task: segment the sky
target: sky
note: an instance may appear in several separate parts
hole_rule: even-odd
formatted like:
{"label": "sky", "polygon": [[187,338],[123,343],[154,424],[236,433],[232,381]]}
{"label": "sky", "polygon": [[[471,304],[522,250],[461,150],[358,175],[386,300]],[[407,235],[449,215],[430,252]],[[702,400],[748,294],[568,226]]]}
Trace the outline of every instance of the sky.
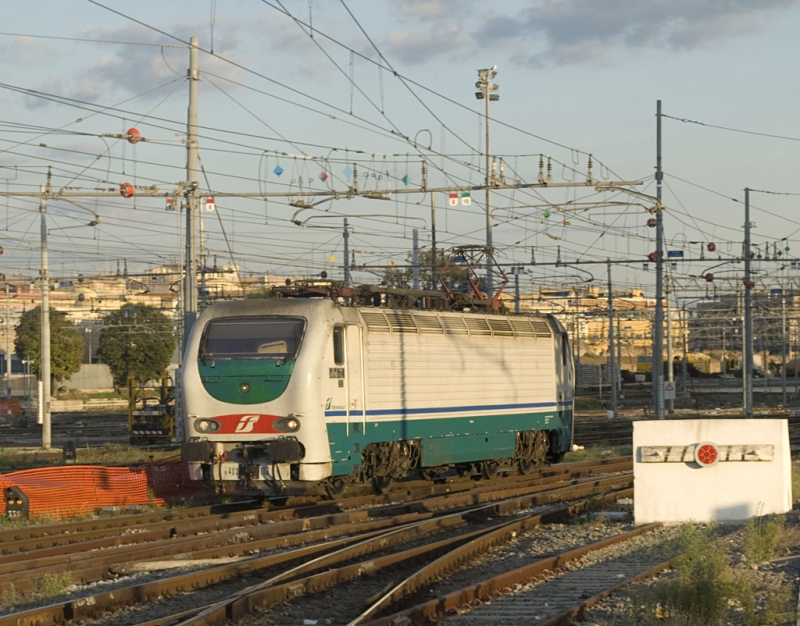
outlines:
{"label": "sky", "polygon": [[[48,202],[51,274],[59,281],[94,272],[112,272],[122,263],[133,273],[180,260],[184,214],[165,210],[165,197],[186,180],[187,40],[199,37],[199,116],[200,190],[216,199],[216,211],[202,212],[207,265],[235,262],[245,274],[342,277],[344,217],[348,220],[358,282],[378,282],[387,266],[407,264],[415,228],[423,250],[431,246],[431,194],[421,191],[424,165],[429,187],[482,185],[485,179],[485,102],[475,99],[477,69],[496,67],[499,101],[490,103],[490,150],[507,183],[537,183],[540,159],[550,162],[553,182],[585,182],[591,154],[595,181],[643,181],[630,189],[655,197],[656,101],[662,100],[663,214],[667,250],[685,254],[672,270],[675,292],[688,299],[740,286],[744,216],[744,188],[750,188],[756,278],[760,287],[793,286],[800,274],[788,261],[800,255],[800,219],[796,170],[800,140],[796,111],[800,86],[793,78],[800,0],[691,0],[509,0],[497,4],[466,0],[139,0],[30,0],[7,5],[0,43],[0,192],[37,192],[51,167],[53,189],[88,193],[108,189],[109,195]],[[655,230],[646,226],[653,200],[581,186],[493,192],[493,240],[499,264],[525,264],[524,289],[596,285],[605,288],[607,259],[614,260],[614,288],[653,291],[655,265],[643,266],[655,246]],[[4,273],[34,278],[40,266],[38,197],[0,197]],[[470,205],[449,206],[447,194],[435,193],[438,248],[485,244],[485,193],[473,190]],[[342,191],[340,198],[297,212],[298,191]],[[361,190],[421,190],[386,200],[345,197],[356,176]],[[115,192],[123,181],[136,185],[141,194],[125,200]],[[133,145],[118,137],[134,126],[146,140]],[[285,193],[285,197],[227,197],[236,194]],[[781,262],[760,260],[778,248]],[[155,185],[160,197],[142,195]]]}

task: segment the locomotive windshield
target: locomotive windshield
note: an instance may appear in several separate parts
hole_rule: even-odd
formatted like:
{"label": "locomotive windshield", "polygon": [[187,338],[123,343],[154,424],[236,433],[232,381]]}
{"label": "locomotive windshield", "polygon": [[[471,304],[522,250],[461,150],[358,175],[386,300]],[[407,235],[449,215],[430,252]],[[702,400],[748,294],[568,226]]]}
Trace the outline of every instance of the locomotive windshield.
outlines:
{"label": "locomotive windshield", "polygon": [[211,321],[204,332],[199,355],[201,359],[293,359],[299,347],[305,323],[303,319],[282,317],[258,318],[222,318]]}

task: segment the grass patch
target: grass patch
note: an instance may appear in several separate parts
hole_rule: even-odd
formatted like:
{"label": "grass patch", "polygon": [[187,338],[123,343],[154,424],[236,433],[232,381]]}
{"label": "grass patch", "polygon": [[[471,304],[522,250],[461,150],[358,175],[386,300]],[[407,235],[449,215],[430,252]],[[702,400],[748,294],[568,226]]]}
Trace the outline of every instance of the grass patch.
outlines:
{"label": "grass patch", "polygon": [[63,572],[59,574],[48,574],[31,579],[32,591],[23,593],[17,590],[12,582],[0,595],[0,608],[8,608],[23,605],[37,601],[61,596],[67,593],[73,585],[72,575],[68,572]]}
{"label": "grass patch", "polygon": [[792,465],[792,491],[793,503],[796,504],[800,501],[800,466]]}
{"label": "grass patch", "polygon": [[591,460],[599,460],[609,458],[628,456],[632,456],[632,445],[612,446],[608,446],[599,444],[588,445],[582,450],[571,451],[566,453],[564,458],[564,462],[573,462]]}
{"label": "grass patch", "polygon": [[[633,626],[714,626],[731,623],[743,624],[747,626],[768,626],[786,623],[792,616],[789,590],[775,584],[763,582],[747,561],[735,567],[732,563],[729,544],[716,536],[713,527],[705,529],[686,524],[682,529],[679,552],[672,576],[651,587],[640,587],[633,595],[634,610],[629,622]],[[754,554],[775,550],[774,538],[781,534],[775,517],[751,524],[743,534],[744,545],[749,541]]]}
{"label": "grass patch", "polygon": [[90,447],[87,443],[86,447],[77,449],[78,464],[90,464],[94,463],[111,464],[136,464],[159,460],[175,456],[177,452],[173,450],[148,450],[123,444],[107,444],[97,447]]}
{"label": "grass patch", "polygon": [[749,562],[758,564],[770,561],[774,556],[785,522],[785,517],[781,515],[765,516],[755,517],[748,521],[743,530],[743,542],[744,556]]}
{"label": "grass patch", "polygon": [[127,399],[127,390],[124,394],[120,392],[114,391],[105,391],[101,392],[96,392],[84,394],[88,397],[86,398],[91,400],[95,399]]}

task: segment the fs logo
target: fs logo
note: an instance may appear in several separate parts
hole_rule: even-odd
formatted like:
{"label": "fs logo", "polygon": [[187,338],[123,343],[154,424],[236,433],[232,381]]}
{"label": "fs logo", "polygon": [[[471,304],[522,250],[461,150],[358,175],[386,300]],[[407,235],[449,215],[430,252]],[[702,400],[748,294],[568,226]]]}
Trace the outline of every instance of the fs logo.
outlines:
{"label": "fs logo", "polygon": [[261,415],[244,415],[240,420],[235,429],[235,433],[248,433],[253,432],[254,426],[258,421]]}

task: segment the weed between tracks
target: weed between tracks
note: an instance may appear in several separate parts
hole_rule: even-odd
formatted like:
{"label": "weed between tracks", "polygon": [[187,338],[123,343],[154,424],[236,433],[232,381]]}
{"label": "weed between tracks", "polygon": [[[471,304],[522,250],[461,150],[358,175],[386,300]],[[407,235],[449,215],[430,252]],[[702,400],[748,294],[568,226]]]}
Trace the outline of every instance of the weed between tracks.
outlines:
{"label": "weed between tracks", "polygon": [[747,626],[764,626],[782,624],[794,619],[788,586],[778,584],[773,577],[763,575],[758,565],[770,560],[776,554],[800,543],[800,529],[795,526],[784,527],[784,516],[769,516],[751,519],[743,529],[740,538],[741,552],[735,560],[731,552],[731,538],[718,537],[714,526],[703,528],[688,524],[683,527],[677,561],[671,575],[649,585],[638,585],[631,595],[632,608],[627,617],[613,623],[629,626],[715,626],[727,624],[741,624]]}
{"label": "weed between tracks", "polygon": [[32,580],[33,591],[24,593],[17,591],[13,584],[0,595],[0,608],[7,608],[58,596],[64,595],[73,585],[71,574],[67,571],[59,574],[49,574],[38,577],[34,577]]}

